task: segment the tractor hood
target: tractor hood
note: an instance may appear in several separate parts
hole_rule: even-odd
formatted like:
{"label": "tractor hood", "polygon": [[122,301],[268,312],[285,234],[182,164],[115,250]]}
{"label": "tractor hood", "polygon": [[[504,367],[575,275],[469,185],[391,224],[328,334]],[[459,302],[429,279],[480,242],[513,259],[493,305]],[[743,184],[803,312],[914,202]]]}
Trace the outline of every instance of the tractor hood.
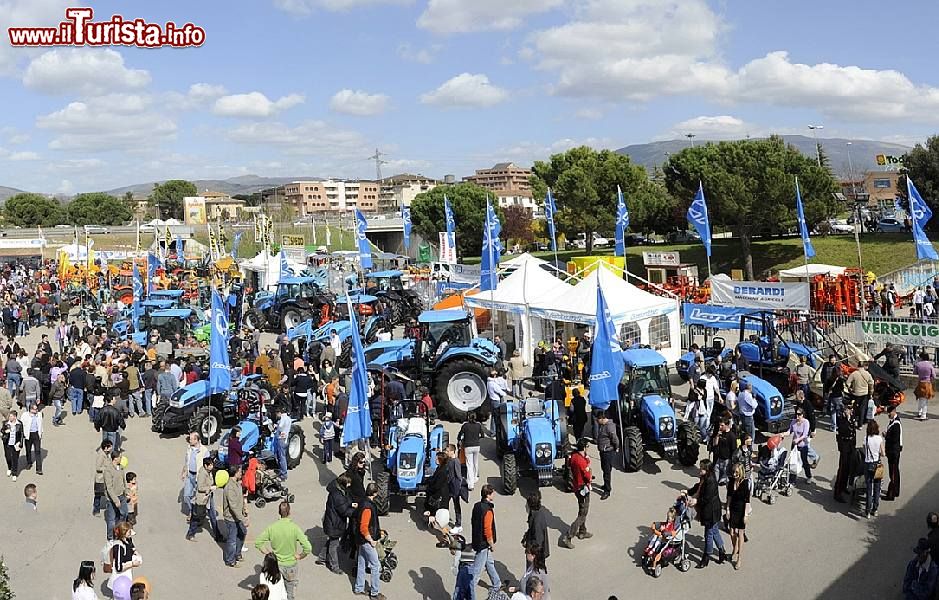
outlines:
{"label": "tractor hood", "polygon": [[424,474],[426,440],[421,435],[407,435],[399,443],[396,454],[396,470],[398,485],[402,491],[413,491],[423,482]]}
{"label": "tractor hood", "polygon": [[748,383],[750,386],[752,394],[757,403],[758,411],[765,417],[768,422],[776,421],[782,418],[785,407],[785,400],[783,394],[771,383],[755,375],[749,374],[740,377],[741,381]]}
{"label": "tractor hood", "polygon": [[400,339],[387,341],[377,342],[366,347],[364,351],[366,362],[370,367],[376,367],[380,368],[397,364],[403,361],[408,360],[413,358],[415,341],[411,339]]}
{"label": "tractor hood", "polygon": [[[674,409],[670,405],[667,400],[656,394],[651,394],[643,397],[641,407],[641,415],[646,431],[650,433],[654,438],[660,442],[666,441],[674,439],[677,425]],[[670,428],[663,431],[662,428],[663,423],[670,423]]]}
{"label": "tractor hood", "polygon": [[556,438],[555,432],[547,418],[536,417],[524,420],[525,437],[530,447],[531,451],[535,451],[539,444],[549,444],[552,451],[551,459],[554,459],[555,440]]}
{"label": "tractor hood", "polygon": [[328,342],[333,332],[336,332],[342,341],[351,334],[350,321],[335,321],[326,324],[313,331],[311,336],[313,340],[324,342]]}
{"label": "tractor hood", "polygon": [[200,401],[209,396],[208,385],[208,380],[200,380],[176,390],[170,400],[170,406],[183,407],[195,402]]}

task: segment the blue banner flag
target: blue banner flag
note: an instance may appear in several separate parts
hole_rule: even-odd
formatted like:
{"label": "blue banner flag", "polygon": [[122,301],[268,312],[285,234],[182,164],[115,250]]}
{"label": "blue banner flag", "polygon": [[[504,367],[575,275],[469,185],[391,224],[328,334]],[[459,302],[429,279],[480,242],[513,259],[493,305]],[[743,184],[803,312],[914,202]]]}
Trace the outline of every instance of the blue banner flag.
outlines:
{"label": "blue banner flag", "polygon": [[281,248],[279,256],[279,278],[281,279],[292,276],[293,274],[284,250]]}
{"label": "blue banner flag", "polygon": [[210,349],[209,390],[211,394],[226,392],[230,390],[232,382],[228,348],[229,321],[225,305],[219,292],[213,288],[212,294],[211,311],[212,325],[210,335]]}
{"label": "blue banner flag", "polygon": [[797,177],[795,179],[797,214],[797,218],[805,256],[806,260],[815,257],[816,253],[809,237],[809,232],[805,218],[803,204],[799,185]]}
{"label": "blue banner flag", "polygon": [[614,401],[618,400],[619,392],[618,388],[624,372],[624,362],[621,346],[616,338],[616,331],[598,277],[597,290],[595,336],[591,354],[589,401],[592,407],[604,410]]}
{"label": "blue banner flag", "polygon": [[148,292],[155,290],[155,279],[156,269],[160,266],[160,262],[157,256],[152,253],[148,253],[147,258],[147,274]]}
{"label": "blue banner flag", "polygon": [[[342,429],[342,444],[347,446],[358,440],[371,438],[372,432],[372,422],[368,400],[368,377],[362,344],[357,324],[350,320],[350,332],[352,343],[352,358],[351,380],[347,412]],[[346,298],[349,315],[355,315],[351,302],[351,297],[347,294]]]}
{"label": "blue banner flag", "polygon": [[922,230],[932,216],[932,211],[923,199],[909,176],[907,176],[907,182],[908,196],[910,200],[910,208],[909,212],[911,219],[917,223]]}
{"label": "blue banner flag", "polygon": [[486,213],[486,220],[484,224],[481,264],[481,272],[480,291],[487,291],[496,289],[498,282],[498,268],[501,252],[501,244],[499,237],[501,230],[501,224],[487,196]]}
{"label": "blue banner flag", "polygon": [[132,290],[133,296],[132,319],[135,332],[138,331],[139,320],[140,316],[140,302],[142,301],[144,293],[144,288],[139,269],[136,259],[135,258],[133,265],[133,275]]}
{"label": "blue banner flag", "polygon": [[709,220],[708,212],[702,184],[699,180],[699,188],[695,195],[694,199],[687,212],[687,221],[692,224],[699,235],[705,247],[707,257],[711,257],[711,230]]}
{"label": "blue banner flag", "polygon": [[177,259],[183,259],[183,249],[184,251],[183,241],[181,237],[177,235],[175,246],[176,251]]}
{"label": "blue banner flag", "polygon": [[625,233],[629,223],[629,219],[628,212],[620,186],[617,186],[617,210],[615,232],[615,256],[625,256]]}
{"label": "blue banner flag", "polygon": [[[683,325],[699,325],[715,329],[730,329],[735,330],[741,328],[741,316],[757,313],[759,309],[742,308],[685,302],[683,306]],[[744,326],[747,330],[761,331],[761,325],[755,320],[747,320]]]}
{"label": "blue banner flag", "polygon": [[449,201],[446,195],[444,195],[444,207],[448,244],[450,248],[456,248],[455,235],[455,231],[456,227],[454,215]]}
{"label": "blue banner flag", "polygon": [[357,246],[359,254],[360,265],[362,269],[370,269],[373,265],[370,247],[366,234],[368,227],[367,221],[362,213],[357,208],[355,212],[357,239]]}
{"label": "blue banner flag", "polygon": [[234,234],[232,246],[232,250],[231,254],[233,258],[238,258],[238,249],[240,242],[242,236],[244,232],[238,232]]}
{"label": "blue banner flag", "polygon": [[555,223],[556,205],[550,188],[548,188],[545,200],[545,214],[548,230],[551,240],[551,246],[552,252],[556,253],[557,249]]}
{"label": "blue banner flag", "polygon": [[411,212],[410,207],[402,205],[401,210],[401,216],[403,221],[404,239],[404,247],[406,251],[410,249],[410,239],[412,227]]}

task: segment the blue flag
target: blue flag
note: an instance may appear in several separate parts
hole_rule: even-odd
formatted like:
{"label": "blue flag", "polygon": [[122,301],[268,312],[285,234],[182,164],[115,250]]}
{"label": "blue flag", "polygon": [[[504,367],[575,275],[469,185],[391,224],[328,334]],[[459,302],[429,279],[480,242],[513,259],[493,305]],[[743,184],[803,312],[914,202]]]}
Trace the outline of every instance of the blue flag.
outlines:
{"label": "blue flag", "polygon": [[284,250],[282,249],[280,250],[279,259],[280,268],[279,271],[279,278],[281,279],[292,276],[293,274]]}
{"label": "blue flag", "polygon": [[368,227],[367,221],[362,213],[356,208],[355,213],[357,237],[357,244],[359,255],[360,265],[362,269],[370,269],[373,265],[370,247],[366,234]]}
{"label": "blue flag", "polygon": [[449,248],[456,248],[455,235],[455,228],[456,228],[454,215],[448,199],[445,194],[444,199],[444,208],[446,224],[446,230]]}
{"label": "blue flag", "polygon": [[556,253],[557,249],[555,223],[556,204],[550,189],[548,188],[545,200],[545,213],[546,221],[551,241],[552,252]]}
{"label": "blue flag", "polygon": [[617,210],[615,232],[615,256],[625,256],[625,233],[629,223],[629,219],[628,212],[620,186],[617,186]]}
{"label": "blue flag", "polygon": [[180,260],[183,258],[183,241],[179,235],[176,238],[176,244],[175,244],[177,259]]}
{"label": "blue flag", "polygon": [[917,260],[939,260],[939,255],[925,233],[924,228],[926,224],[932,216],[932,212],[919,193],[911,178],[907,175],[907,185],[909,201],[909,212],[911,220],[914,240],[916,244]]}
{"label": "blue flag", "polygon": [[795,179],[797,211],[797,216],[805,257],[808,259],[815,257],[816,253],[809,237],[809,232],[805,218],[800,189],[797,177]]}
{"label": "blue flag", "polygon": [[241,238],[244,232],[238,232],[234,234],[231,254],[233,258],[238,258],[238,247],[240,243]]}
{"label": "blue flag", "polygon": [[624,373],[624,360],[622,354],[622,348],[616,338],[616,331],[598,277],[597,290],[597,302],[595,331],[595,338],[591,354],[589,402],[592,407],[605,410],[612,402],[617,400],[619,395],[618,387]]}
{"label": "blue flag", "polygon": [[225,304],[217,289],[213,289],[211,311],[212,322],[210,344],[209,391],[211,394],[226,392],[231,388],[232,381],[228,349],[229,321]]}
{"label": "blue flag", "polygon": [[[351,320],[350,332],[352,343],[352,361],[351,379],[347,412],[342,430],[342,443],[347,446],[358,440],[371,438],[372,432],[372,422],[368,400],[368,379],[364,354],[357,324]],[[348,315],[354,315],[350,297],[347,294]]]}
{"label": "blue flag", "polygon": [[155,278],[156,270],[160,265],[159,259],[152,253],[148,253],[147,258],[147,270],[148,292],[155,290]]}
{"label": "blue flag", "polygon": [[498,284],[498,268],[501,252],[501,244],[499,237],[501,230],[501,224],[487,196],[486,213],[486,220],[484,224],[481,264],[481,272],[480,291],[495,290]]}
{"label": "blue flag", "polygon": [[401,216],[403,221],[404,241],[404,245],[406,252],[410,247],[410,239],[412,227],[411,212],[410,207],[402,205],[401,210]]}
{"label": "blue flag", "polygon": [[140,315],[140,302],[142,301],[144,293],[144,289],[138,265],[135,258],[133,265],[133,274],[132,291],[133,295],[132,316],[133,325],[135,331],[138,331],[138,327]]}
{"label": "blue flag", "polygon": [[699,180],[699,188],[695,195],[694,199],[687,212],[687,221],[692,224],[701,238],[705,248],[707,257],[711,257],[711,232],[707,207],[702,184]]}

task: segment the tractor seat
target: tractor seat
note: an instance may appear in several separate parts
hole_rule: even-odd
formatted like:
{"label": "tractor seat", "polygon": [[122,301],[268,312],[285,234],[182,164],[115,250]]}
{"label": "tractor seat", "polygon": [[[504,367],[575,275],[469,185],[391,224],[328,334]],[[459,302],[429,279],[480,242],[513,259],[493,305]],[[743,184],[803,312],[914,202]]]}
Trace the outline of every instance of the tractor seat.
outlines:
{"label": "tractor seat", "polygon": [[401,437],[411,434],[416,434],[425,439],[427,439],[427,424],[425,419],[420,417],[406,417],[398,419],[397,424]]}
{"label": "tractor seat", "polygon": [[531,397],[525,399],[523,404],[524,412],[527,417],[543,416],[544,412],[544,404],[542,400]]}

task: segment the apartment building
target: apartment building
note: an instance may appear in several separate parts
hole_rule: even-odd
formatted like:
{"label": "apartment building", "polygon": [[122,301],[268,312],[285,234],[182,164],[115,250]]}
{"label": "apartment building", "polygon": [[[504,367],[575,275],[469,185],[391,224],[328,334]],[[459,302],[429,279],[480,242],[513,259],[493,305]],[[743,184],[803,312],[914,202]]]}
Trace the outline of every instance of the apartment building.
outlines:
{"label": "apartment building", "polygon": [[894,200],[897,195],[898,184],[900,172],[892,170],[872,170],[858,176],[854,179],[848,178],[840,182],[842,192],[847,199],[851,200],[856,198],[860,201],[867,201],[868,206],[877,207],[889,211],[893,210]]}
{"label": "apartment building", "polygon": [[371,181],[327,179],[323,180],[296,181],[283,185],[285,202],[301,215],[334,211],[349,211],[357,208],[365,212],[373,212],[378,209],[380,189],[377,182]]}
{"label": "apartment building", "polygon": [[410,206],[415,197],[420,193],[429,191],[440,185],[441,181],[420,175],[404,173],[382,179],[378,208],[379,212],[395,212],[402,206]]}
{"label": "apartment building", "polygon": [[531,170],[520,167],[513,163],[496,163],[491,169],[476,170],[475,175],[464,177],[463,181],[479,185],[492,191],[500,206],[504,208],[510,206],[522,206],[532,212],[534,216],[539,216],[541,210],[538,204],[533,200],[530,185]]}

